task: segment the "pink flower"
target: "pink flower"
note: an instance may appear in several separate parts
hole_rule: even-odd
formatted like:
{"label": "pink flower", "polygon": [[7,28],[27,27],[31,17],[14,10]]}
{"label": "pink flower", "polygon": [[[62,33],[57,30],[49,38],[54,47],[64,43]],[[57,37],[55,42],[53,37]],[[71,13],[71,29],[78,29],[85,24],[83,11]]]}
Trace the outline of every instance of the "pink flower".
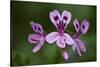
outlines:
{"label": "pink flower", "polygon": [[41,25],[37,23],[31,22],[30,23],[31,27],[32,26],[33,31],[35,31],[35,34],[30,34],[28,37],[28,41],[31,43],[38,44],[34,47],[36,48],[33,48],[33,51],[34,53],[40,50],[40,48],[44,45],[45,39],[45,37],[43,29]]}
{"label": "pink flower", "polygon": [[[57,30],[57,32],[53,32],[49,33],[46,37],[46,41],[50,44],[54,43],[55,41],[57,45],[57,46],[61,48],[65,48],[67,43],[69,45],[75,44],[74,43],[74,41],[69,34],[65,33],[64,32],[64,31],[69,23],[71,19],[71,13],[67,11],[63,11],[61,15],[60,14],[57,10],[53,10],[55,11],[51,11],[49,15],[52,22],[56,28]],[[67,52],[63,50],[61,51],[62,53],[62,55],[65,60],[68,60],[69,56]]]}
{"label": "pink flower", "polygon": [[69,45],[73,44],[74,41],[73,40],[69,34],[65,33],[64,32],[65,29],[69,23],[71,19],[71,13],[67,11],[63,11],[62,15],[60,15],[60,13],[56,10],[52,11],[51,11],[49,15],[52,22],[55,26],[57,30],[57,32],[52,32],[46,36],[46,41],[51,44],[52,43],[56,42],[57,46],[61,48],[65,48],[67,43]]}
{"label": "pink flower", "polygon": [[74,26],[77,32],[72,36],[75,42],[73,46],[72,47],[75,52],[75,48],[76,49],[80,57],[81,55],[82,57],[81,51],[84,52],[86,51],[86,48],[84,42],[79,39],[80,35],[85,34],[88,30],[89,26],[89,22],[87,20],[83,20],[81,24],[81,26],[79,23],[77,19],[75,19],[73,23]]}

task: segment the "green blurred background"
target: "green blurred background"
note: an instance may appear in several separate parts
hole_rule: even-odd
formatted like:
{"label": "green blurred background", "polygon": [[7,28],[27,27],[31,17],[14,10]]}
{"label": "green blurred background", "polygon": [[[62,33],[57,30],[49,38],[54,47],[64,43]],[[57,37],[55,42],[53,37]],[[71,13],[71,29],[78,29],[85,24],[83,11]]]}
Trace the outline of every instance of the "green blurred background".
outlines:
{"label": "green blurred background", "polygon": [[[20,65],[32,65],[49,64],[66,63],[82,62],[95,61],[96,61],[96,6],[84,5],[65,4],[49,3],[32,2],[16,1],[15,1],[11,1],[11,65],[15,65],[19,66]],[[34,44],[30,44],[27,39],[29,34],[34,33],[34,32],[31,27],[29,23],[30,21],[34,21],[40,23],[43,27],[46,32],[49,33],[53,31],[56,31],[56,29],[50,20],[49,16],[49,12],[56,9],[61,13],[62,13],[63,10],[67,10],[71,12],[72,14],[72,18],[70,23],[67,28],[71,33],[70,34],[70,35],[75,32],[75,30],[72,24],[72,23],[76,17],[80,22],[84,19],[87,19],[90,23],[90,27],[88,33],[87,33],[80,38],[81,40],[86,41],[86,49],[87,49],[86,53],[83,53],[83,56],[79,57],[76,51],[75,53],[70,46],[67,46],[66,50],[69,53],[70,57],[68,61],[64,61],[64,60],[60,53],[59,48],[55,45],[57,44],[48,45],[50,44],[46,43],[45,44],[39,52],[35,53],[32,52],[32,48],[36,45]]]}

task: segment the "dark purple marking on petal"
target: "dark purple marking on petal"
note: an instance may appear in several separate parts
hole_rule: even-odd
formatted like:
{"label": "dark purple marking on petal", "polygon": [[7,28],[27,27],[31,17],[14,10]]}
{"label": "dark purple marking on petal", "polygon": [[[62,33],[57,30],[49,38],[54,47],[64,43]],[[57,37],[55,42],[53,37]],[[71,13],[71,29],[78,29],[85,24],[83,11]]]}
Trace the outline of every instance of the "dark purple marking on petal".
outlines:
{"label": "dark purple marking on petal", "polygon": [[82,25],[82,28],[85,29],[85,27],[86,26]]}
{"label": "dark purple marking on petal", "polygon": [[78,28],[78,24],[76,24],[77,29]]}
{"label": "dark purple marking on petal", "polygon": [[56,15],[55,17],[54,17],[55,22],[56,21],[60,18]]}
{"label": "dark purple marking on petal", "polygon": [[30,39],[33,41],[39,41],[32,38]]}
{"label": "dark purple marking on petal", "polygon": [[56,24],[59,29],[59,24],[57,22]]}
{"label": "dark purple marking on petal", "polygon": [[64,25],[65,28],[66,23],[62,24]]}
{"label": "dark purple marking on petal", "polygon": [[37,27],[34,25],[35,30],[37,30]]}
{"label": "dark purple marking on petal", "polygon": [[38,26],[38,30],[41,31],[41,30]]}
{"label": "dark purple marking on petal", "polygon": [[61,24],[63,27],[63,21],[62,19]]}
{"label": "dark purple marking on petal", "polygon": [[59,20],[59,25],[61,25],[61,20]]}
{"label": "dark purple marking on petal", "polygon": [[60,25],[64,28],[66,24],[65,22],[64,24],[62,19],[62,25]]}
{"label": "dark purple marking on petal", "polygon": [[59,26],[62,27],[63,25],[63,21],[59,20]]}
{"label": "dark purple marking on petal", "polygon": [[64,16],[63,19],[67,21],[68,17]]}
{"label": "dark purple marking on petal", "polygon": [[64,43],[66,40],[67,39],[64,39]]}

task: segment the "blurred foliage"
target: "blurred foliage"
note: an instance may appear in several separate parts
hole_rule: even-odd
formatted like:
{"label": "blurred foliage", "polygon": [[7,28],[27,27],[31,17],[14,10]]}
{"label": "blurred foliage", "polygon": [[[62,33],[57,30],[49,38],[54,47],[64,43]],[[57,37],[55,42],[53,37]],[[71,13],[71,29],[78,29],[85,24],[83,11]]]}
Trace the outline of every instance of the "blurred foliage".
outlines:
{"label": "blurred foliage", "polygon": [[[49,3],[32,2],[16,1],[15,1],[11,1],[11,65],[15,66],[26,65],[32,65],[49,64],[65,63],[76,62],[83,62],[92,61],[96,61],[96,6],[84,5],[65,4]],[[72,23],[76,17],[80,22],[84,19],[87,19],[90,23],[90,27],[88,33],[82,36],[81,35],[81,40],[87,41],[86,42],[86,49],[87,49],[86,53],[83,53],[83,56],[79,57],[77,53],[78,52],[73,52],[72,48],[69,46],[66,47],[66,52],[67,50],[70,56],[70,57],[68,61],[64,61],[63,57],[62,57],[59,49],[56,45],[55,43],[51,45],[50,45],[47,43],[44,44],[44,45],[39,52],[35,53],[32,52],[32,48],[36,45],[34,44],[30,44],[27,40],[28,35],[34,32],[31,27],[29,23],[31,21],[37,22],[41,24],[46,32],[49,33],[53,31],[56,31],[56,29],[52,23],[49,18],[49,12],[56,9],[60,12],[64,11],[62,10],[67,10],[71,12],[72,14],[72,18],[70,23],[67,28],[70,32],[70,34],[72,34],[76,31],[75,30],[72,24]]]}

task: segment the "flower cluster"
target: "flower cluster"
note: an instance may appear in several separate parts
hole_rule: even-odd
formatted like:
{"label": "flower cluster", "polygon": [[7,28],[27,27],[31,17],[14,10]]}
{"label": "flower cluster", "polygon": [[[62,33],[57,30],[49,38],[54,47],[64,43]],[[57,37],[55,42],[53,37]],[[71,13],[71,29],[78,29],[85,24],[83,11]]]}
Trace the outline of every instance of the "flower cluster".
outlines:
{"label": "flower cluster", "polygon": [[77,51],[80,57],[81,56],[82,56],[81,52],[86,52],[86,48],[84,43],[81,39],[80,41],[80,35],[81,35],[85,34],[88,30],[89,26],[89,22],[87,20],[83,20],[81,24],[81,26],[76,18],[73,22],[73,26],[75,27],[76,33],[73,35],[71,35],[67,33],[65,33],[65,29],[67,31],[66,29],[68,24],[69,24],[71,20],[71,15],[72,17],[71,13],[65,10],[61,13],[63,14],[61,14],[56,10],[54,10],[50,12],[49,15],[51,22],[53,23],[56,28],[56,32],[52,32],[48,34],[45,34],[45,32],[42,27],[41,24],[36,23],[34,22],[30,22],[30,24],[32,28],[35,33],[36,34],[30,34],[28,37],[28,41],[31,43],[37,44],[33,49],[33,53],[34,53],[40,50],[40,49],[44,44],[46,42],[50,44],[56,43],[57,46],[61,49],[62,49],[61,52],[62,55],[65,60],[68,60],[69,56],[68,52],[65,50],[66,46],[68,45],[72,47],[73,51]]}

